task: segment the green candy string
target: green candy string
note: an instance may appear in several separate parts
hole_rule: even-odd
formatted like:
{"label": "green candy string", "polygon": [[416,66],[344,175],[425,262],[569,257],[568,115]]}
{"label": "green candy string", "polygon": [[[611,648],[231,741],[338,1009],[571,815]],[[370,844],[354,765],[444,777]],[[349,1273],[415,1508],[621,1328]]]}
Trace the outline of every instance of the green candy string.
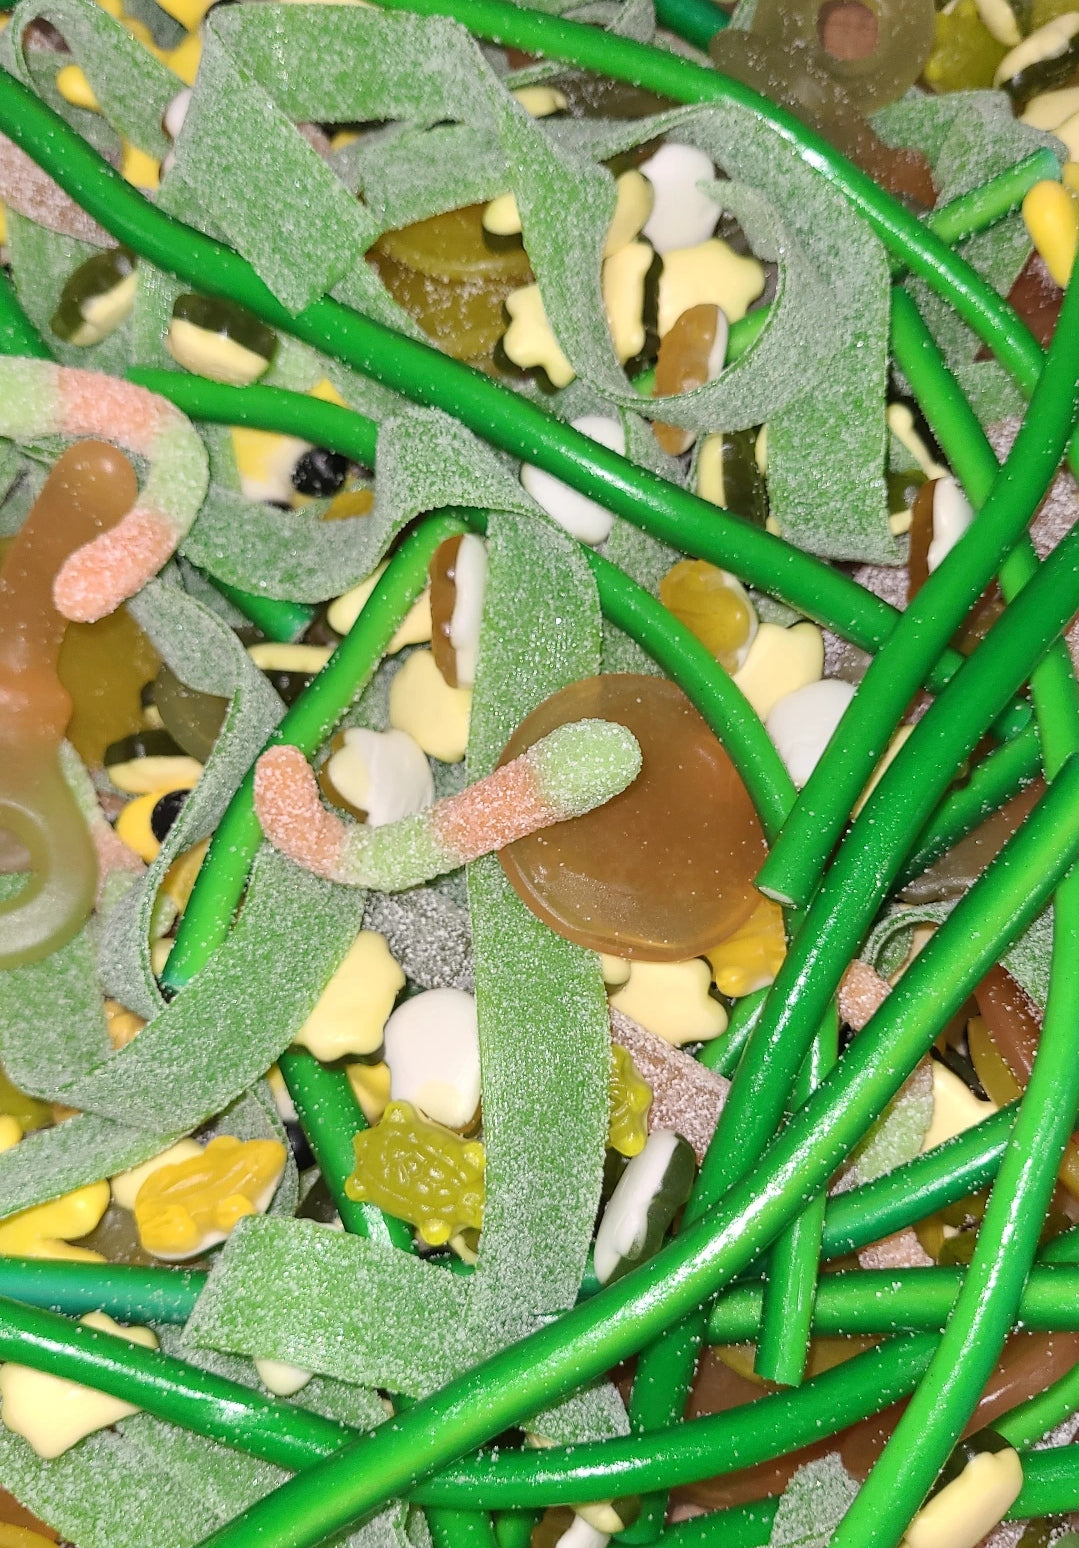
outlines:
{"label": "green candy string", "polygon": [[[935,1341],[930,1335],[895,1338],[815,1378],[796,1393],[781,1394],[681,1426],[664,1455],[655,1455],[654,1438],[621,1438],[584,1445],[482,1454],[409,1491],[413,1501],[437,1512],[471,1513],[492,1508],[526,1510],[556,1503],[584,1503],[657,1482],[667,1487],[734,1470],[746,1460],[768,1460],[806,1443],[820,1428],[820,1412],[828,1413],[829,1434],[865,1418],[907,1394],[930,1357]],[[300,1471],[362,1439],[363,1433],[294,1404],[277,1403],[255,1391],[159,1352],[41,1310],[0,1299],[0,1355],[120,1397],[165,1420],[291,1471]],[[448,1525],[471,1531],[471,1525],[457,1520]]]}
{"label": "green candy string", "polygon": [[[1003,1519],[1020,1521],[1035,1517],[1067,1514],[1079,1505],[1079,1445],[1048,1450],[1025,1451],[1020,1455],[1025,1480],[1021,1493]],[[658,1540],[664,1548],[767,1548],[780,1497],[773,1497],[747,1505],[707,1514],[669,1528]]]}
{"label": "green candy string", "polygon": [[796,1213],[805,1191],[819,1189],[932,1041],[939,1017],[951,1015],[1012,937],[1024,928],[1055,886],[1079,843],[1079,759],[1064,767],[1026,823],[925,948],[867,1028],[801,1111],[776,1138],[757,1169],[705,1218],[664,1248],[654,1259],[553,1323],[474,1368],[338,1457],[312,1468],[250,1509],[205,1542],[217,1548],[237,1548],[257,1540],[264,1548],[306,1548],[569,1389],[607,1370],[740,1272]]}

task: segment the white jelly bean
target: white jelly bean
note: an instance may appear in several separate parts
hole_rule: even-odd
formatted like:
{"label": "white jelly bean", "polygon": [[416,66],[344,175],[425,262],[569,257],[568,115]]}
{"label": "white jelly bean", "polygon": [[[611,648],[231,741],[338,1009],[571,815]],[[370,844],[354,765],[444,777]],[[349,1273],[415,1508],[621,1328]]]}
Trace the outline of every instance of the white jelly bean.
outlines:
{"label": "white jelly bean", "polygon": [[473,996],[459,989],[445,988],[418,993],[395,1010],[385,1025],[384,1052],[390,1075],[392,1100],[411,1102],[428,1117],[451,1128],[463,1129],[470,1123],[478,1107],[480,1095],[480,1068],[476,1004]]}
{"label": "white jelly bean", "polygon": [[[522,467],[520,477],[525,488],[545,511],[572,536],[593,546],[603,542],[610,533],[614,518],[609,511],[545,471],[526,463]],[[573,427],[600,444],[624,455],[625,449],[625,435],[621,422],[604,416],[586,415],[572,421]]]}
{"label": "white jelly bean", "polygon": [[643,163],[640,169],[653,185],[655,196],[652,211],[642,231],[658,252],[692,246],[709,238],[715,229],[720,211],[715,201],[697,187],[700,182],[714,182],[716,174],[711,158],[694,146],[668,141],[651,157]]}
{"label": "white jelly bean", "polygon": [[765,725],[796,787],[800,789],[805,785],[855,693],[853,685],[837,679],[822,679],[787,694],[770,710]]}

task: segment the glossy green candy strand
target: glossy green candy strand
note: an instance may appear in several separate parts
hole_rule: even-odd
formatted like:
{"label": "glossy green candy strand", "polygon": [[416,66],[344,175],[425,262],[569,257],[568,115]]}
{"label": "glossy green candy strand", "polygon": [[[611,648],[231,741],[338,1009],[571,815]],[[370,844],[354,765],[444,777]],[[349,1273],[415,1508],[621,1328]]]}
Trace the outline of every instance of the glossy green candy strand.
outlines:
{"label": "glossy green candy strand", "polygon": [[[894,1545],[930,1486],[962,1428],[1012,1326],[1024,1277],[1037,1247],[1037,1237],[1079,1099],[1079,1075],[1069,1043],[1079,1005],[1079,976],[1073,959],[1079,937],[1079,875],[1066,878],[1056,899],[1051,985],[1035,1066],[979,1232],[974,1258],[938,1354],[835,1539],[846,1548]],[[995,458],[929,340],[921,338],[921,362],[936,384],[929,405],[941,409],[943,441],[976,500],[994,474]],[[1059,645],[1038,667],[1032,682],[1047,778],[1052,778],[1063,758],[1079,749],[1079,705],[1068,655]],[[1027,539],[1007,561],[1001,576],[1002,587],[1013,594],[1038,567]],[[1072,364],[1070,390],[1065,381],[1058,386],[1075,413],[1076,383]],[[1079,318],[1079,296],[1068,294],[1065,303],[1069,323]]]}
{"label": "glossy green candy strand", "polygon": [[[1025,1486],[1004,1519],[1017,1522],[1033,1517],[1065,1514],[1079,1506],[1079,1446],[1073,1445],[1044,1451],[1024,1452],[1020,1454]],[[767,1548],[780,1497],[773,1497],[749,1505],[711,1513],[669,1528],[658,1540],[664,1548]]]}
{"label": "glossy green candy strand", "polygon": [[[1067,621],[1076,578],[1065,579],[1073,562],[1074,540],[1068,538],[1041,570],[939,697],[882,778],[846,838],[779,973],[763,1014],[756,1024],[717,1131],[739,1139],[733,1150],[713,1146],[705,1167],[727,1176],[735,1157],[758,1154],[781,1117],[781,1103],[839,980],[904,859],[911,835],[921,827],[962,759],[968,755],[1007,693],[1008,682],[1017,687]],[[1064,587],[1052,626],[1046,614],[1037,622],[1043,598],[1047,603],[1058,576]],[[1055,465],[1042,447],[1044,465],[1034,477],[1046,484]],[[920,756],[923,748],[932,750],[929,759]]]}
{"label": "glossy green candy strand", "polygon": [[[692,1481],[736,1467],[739,1457],[765,1461],[804,1444],[820,1431],[820,1413],[828,1412],[829,1433],[866,1417],[908,1393],[929,1359],[935,1340],[924,1335],[894,1339],[820,1375],[795,1394],[782,1394],[682,1426],[663,1456],[655,1455],[654,1438],[620,1438],[588,1445],[486,1454],[452,1468],[410,1491],[413,1500],[440,1513],[493,1506],[512,1509],[596,1500],[643,1485]],[[294,1404],[275,1402],[248,1388],[117,1336],[57,1317],[54,1313],[0,1300],[0,1356],[97,1388],[225,1445],[296,1472],[334,1455],[363,1433]]]}
{"label": "glossy green candy strand", "polygon": [[1025,927],[1048,896],[1079,844],[1079,760],[1071,760],[1028,819],[920,955],[866,1030],[807,1104],[777,1137],[756,1172],[735,1187],[725,1201],[646,1264],[553,1323],[471,1370],[330,1463],[318,1464],[206,1540],[217,1548],[259,1543],[264,1548],[306,1548],[569,1389],[607,1370],[746,1267],[795,1214],[804,1191],[820,1187],[932,1041],[939,1016],[951,1014],[1010,940]]}

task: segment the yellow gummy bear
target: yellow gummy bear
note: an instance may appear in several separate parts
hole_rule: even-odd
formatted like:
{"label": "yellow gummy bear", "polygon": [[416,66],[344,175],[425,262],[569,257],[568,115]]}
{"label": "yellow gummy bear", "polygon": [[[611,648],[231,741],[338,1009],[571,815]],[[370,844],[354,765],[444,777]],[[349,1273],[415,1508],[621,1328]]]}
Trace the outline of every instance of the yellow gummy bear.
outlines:
{"label": "yellow gummy bear", "polygon": [[143,1183],[135,1199],[134,1212],[140,1240],[146,1250],[163,1259],[173,1261],[191,1257],[223,1240],[244,1215],[262,1212],[268,1207],[287,1161],[285,1147],[276,1140],[254,1140],[243,1142],[228,1135],[213,1139],[199,1155],[155,1170]]}
{"label": "yellow gummy bear", "polygon": [[391,1102],[377,1125],[354,1136],[356,1171],[346,1180],[346,1194],[356,1201],[370,1201],[387,1212],[416,1226],[422,1238],[431,1245],[442,1245],[465,1228],[480,1229],[483,1220],[485,1151],[481,1142],[464,1140],[460,1135],[423,1117],[411,1103],[401,1101]]}
{"label": "yellow gummy bear", "polygon": [[639,1074],[627,1049],[619,1044],[612,1044],[609,1083],[609,1112],[608,1145],[626,1157],[635,1156],[642,1151],[647,1140],[647,1114],[652,1102],[652,1090]]}
{"label": "yellow gummy bear", "polygon": [[715,984],[720,993],[731,998],[739,998],[772,983],[785,955],[786,944],[781,908],[773,901],[763,897],[748,920],[729,937],[705,953],[711,967]]}
{"label": "yellow gummy bear", "polygon": [[71,1240],[84,1236],[98,1225],[108,1206],[111,1194],[108,1182],[102,1181],[85,1186],[59,1198],[20,1212],[0,1222],[0,1255],[58,1259],[99,1263],[106,1261],[102,1255],[91,1250],[70,1245]]}

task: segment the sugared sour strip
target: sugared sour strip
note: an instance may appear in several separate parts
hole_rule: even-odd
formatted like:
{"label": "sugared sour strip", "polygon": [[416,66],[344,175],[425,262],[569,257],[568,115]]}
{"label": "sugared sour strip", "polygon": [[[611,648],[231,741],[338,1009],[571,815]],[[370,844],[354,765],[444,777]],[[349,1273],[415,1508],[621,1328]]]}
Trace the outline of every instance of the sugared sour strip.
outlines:
{"label": "sugared sour strip", "polygon": [[149,470],[135,506],[115,526],[72,553],[60,568],[53,588],[56,606],[66,619],[95,622],[138,591],[169,559],[199,512],[208,482],[208,460],[201,442],[187,419],[167,401],[143,389],[95,372],[59,366],[37,359],[0,357],[0,436],[22,443],[55,434],[71,439],[101,437],[149,460]]}
{"label": "sugared sour strip", "polygon": [[254,1506],[205,1542],[224,1548],[257,1541],[265,1548],[306,1548],[564,1392],[602,1373],[687,1313],[748,1265],[796,1214],[806,1191],[821,1187],[932,1042],[940,1020],[954,1012],[1006,946],[1034,917],[1079,848],[1079,761],[1071,760],[1026,822],[954,911],[823,1085],[777,1137],[757,1169],[702,1221],[691,1227],[642,1267],[552,1323],[468,1372],[331,1461],[317,1465]]}
{"label": "sugared sour strip", "polygon": [[556,729],[514,760],[455,795],[445,797],[421,813],[380,826],[344,822],[324,809],[310,764],[296,747],[274,747],[259,757],[254,776],[254,806],[265,836],[293,860],[329,881],[392,892],[414,887],[555,823],[585,814],[623,791],[641,771],[641,753],[635,738],[621,724],[585,719]]}

